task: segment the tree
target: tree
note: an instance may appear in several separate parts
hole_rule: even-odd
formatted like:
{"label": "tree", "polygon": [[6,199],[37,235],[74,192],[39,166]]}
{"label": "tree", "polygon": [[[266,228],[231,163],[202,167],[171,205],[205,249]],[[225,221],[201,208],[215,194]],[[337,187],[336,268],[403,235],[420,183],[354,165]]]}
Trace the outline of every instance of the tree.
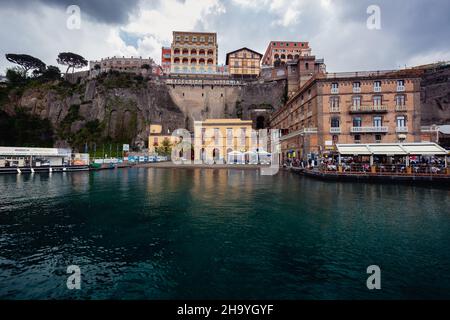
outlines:
{"label": "tree", "polygon": [[23,54],[6,54],[5,56],[8,61],[15,64],[19,65],[22,69],[26,78],[28,71],[33,70],[41,70],[45,69],[46,66],[44,62],[43,62],[39,59],[29,55]]}
{"label": "tree", "polygon": [[58,64],[64,65],[68,66],[67,67],[65,74],[67,75],[68,71],[72,68],[72,73],[76,67],[77,69],[85,67],[88,65],[88,61],[86,59],[79,55],[74,53],[68,52],[64,52],[59,54],[57,60]]}
{"label": "tree", "polygon": [[24,74],[24,70],[22,68],[16,67],[17,68],[12,68],[8,69],[6,73],[6,77],[11,85],[15,86],[24,83],[26,78]]}
{"label": "tree", "polygon": [[101,66],[99,64],[95,64],[94,69],[97,71],[101,70]]}
{"label": "tree", "polygon": [[161,146],[155,148],[155,150],[158,155],[165,156],[170,156],[172,151],[172,144],[168,138],[165,138],[161,144]]}
{"label": "tree", "polygon": [[42,73],[42,78],[45,80],[59,80],[61,77],[61,72],[59,68],[55,66],[48,66],[46,70]]}

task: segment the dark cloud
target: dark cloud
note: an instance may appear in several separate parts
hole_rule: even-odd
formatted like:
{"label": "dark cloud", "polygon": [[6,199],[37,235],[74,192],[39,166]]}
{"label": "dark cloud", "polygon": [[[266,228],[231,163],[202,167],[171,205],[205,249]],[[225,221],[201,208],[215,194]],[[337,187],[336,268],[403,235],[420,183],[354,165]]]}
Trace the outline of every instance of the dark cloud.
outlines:
{"label": "dark cloud", "polygon": [[[19,8],[23,8],[25,6],[35,6],[41,4],[60,8],[64,10],[71,5],[78,5],[83,13],[87,15],[93,20],[100,22],[111,24],[120,24],[128,22],[129,14],[136,10],[139,0],[18,0],[1,0],[0,5]],[[150,2],[158,2],[156,1],[150,0]]]}

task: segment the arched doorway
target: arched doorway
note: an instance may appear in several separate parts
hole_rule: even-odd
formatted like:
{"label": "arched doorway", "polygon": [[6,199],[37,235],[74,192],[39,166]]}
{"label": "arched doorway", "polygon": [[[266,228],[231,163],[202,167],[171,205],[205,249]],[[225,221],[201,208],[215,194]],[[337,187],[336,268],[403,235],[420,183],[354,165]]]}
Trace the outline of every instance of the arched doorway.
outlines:
{"label": "arched doorway", "polygon": [[220,153],[219,149],[215,148],[213,151],[213,157],[214,161],[219,160],[220,157]]}

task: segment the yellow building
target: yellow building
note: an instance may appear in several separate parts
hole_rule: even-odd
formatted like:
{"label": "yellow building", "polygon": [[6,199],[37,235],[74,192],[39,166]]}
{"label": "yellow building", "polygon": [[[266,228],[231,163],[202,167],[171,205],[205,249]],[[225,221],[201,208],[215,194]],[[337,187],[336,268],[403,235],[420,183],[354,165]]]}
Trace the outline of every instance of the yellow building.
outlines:
{"label": "yellow building", "polygon": [[226,54],[226,64],[231,75],[235,75],[247,77],[255,77],[259,76],[260,72],[260,62],[263,55],[245,47]]}
{"label": "yellow building", "polygon": [[194,152],[195,156],[194,161],[196,164],[207,163],[221,164],[229,162],[230,154],[242,154],[256,148],[254,145],[257,139],[252,138],[252,121],[246,121],[238,119],[209,119],[205,121],[194,121]]}
{"label": "yellow building", "polygon": [[150,125],[150,132],[148,148],[149,152],[150,155],[156,154],[156,148],[161,146],[162,145],[164,140],[166,139],[170,141],[171,145],[173,146],[179,142],[180,138],[172,136],[173,135],[167,134],[163,134],[162,131],[162,125],[157,124],[154,124]]}

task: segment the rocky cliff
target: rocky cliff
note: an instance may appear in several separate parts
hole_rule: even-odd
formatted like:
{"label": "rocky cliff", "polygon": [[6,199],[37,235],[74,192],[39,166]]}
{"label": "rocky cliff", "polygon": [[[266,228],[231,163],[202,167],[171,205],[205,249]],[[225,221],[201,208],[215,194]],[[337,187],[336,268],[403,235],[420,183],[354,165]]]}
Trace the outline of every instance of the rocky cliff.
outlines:
{"label": "rocky cliff", "polygon": [[421,87],[421,97],[422,125],[424,126],[435,125],[433,124],[439,125],[450,124],[450,65],[439,67],[439,68],[427,70],[422,78]]}
{"label": "rocky cliff", "polygon": [[282,105],[285,93],[285,83],[256,83],[233,87],[171,86],[161,82],[147,81],[138,76],[116,73],[101,76],[95,79],[82,81],[74,84],[63,81],[46,82],[30,81],[26,86],[9,90],[7,99],[0,100],[0,108],[12,117],[19,111],[50,121],[54,131],[55,145],[59,147],[68,146],[81,150],[85,143],[99,143],[104,142],[127,143],[143,148],[148,140],[148,128],[150,123],[162,123],[164,132],[180,128],[193,129],[193,120],[202,120],[213,117],[222,118],[239,117],[245,119],[253,119],[259,114],[264,117],[263,122],[267,120],[268,114]]}

